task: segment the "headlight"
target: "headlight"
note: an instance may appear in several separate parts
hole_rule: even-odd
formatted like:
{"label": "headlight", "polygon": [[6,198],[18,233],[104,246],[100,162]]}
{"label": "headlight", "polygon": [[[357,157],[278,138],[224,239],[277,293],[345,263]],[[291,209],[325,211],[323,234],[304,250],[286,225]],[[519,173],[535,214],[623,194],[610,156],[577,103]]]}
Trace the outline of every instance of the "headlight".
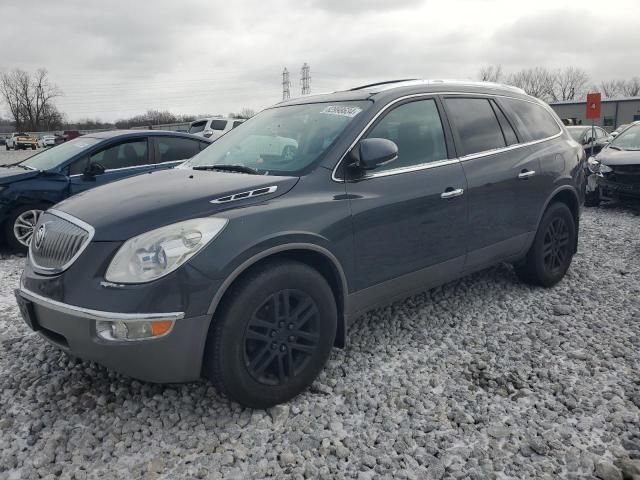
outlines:
{"label": "headlight", "polygon": [[600,173],[600,168],[601,164],[600,163],[594,156],[588,158],[587,164],[588,168],[591,173],[596,174]]}
{"label": "headlight", "polygon": [[186,262],[211,241],[221,232],[227,223],[227,219],[213,217],[194,219],[166,226],[143,234],[128,240],[118,251],[108,267],[105,278],[109,282],[126,284],[150,282],[171,273]]}
{"label": "headlight", "polygon": [[614,170],[610,167],[604,164],[600,163],[600,167],[599,169],[600,173],[609,173],[613,171]]}

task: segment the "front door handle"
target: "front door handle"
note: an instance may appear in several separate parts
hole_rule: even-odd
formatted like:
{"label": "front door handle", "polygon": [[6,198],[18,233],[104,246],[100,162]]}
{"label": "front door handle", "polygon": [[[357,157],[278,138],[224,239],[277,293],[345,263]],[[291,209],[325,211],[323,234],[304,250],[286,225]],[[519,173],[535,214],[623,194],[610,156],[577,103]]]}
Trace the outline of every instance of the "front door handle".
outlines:
{"label": "front door handle", "polygon": [[463,195],[464,193],[464,189],[460,188],[454,189],[450,187],[450,188],[446,189],[442,194],[441,192],[441,198],[446,199],[448,199],[458,197]]}
{"label": "front door handle", "polygon": [[527,179],[532,176],[535,175],[536,172],[532,170],[525,170],[518,174],[518,179]]}

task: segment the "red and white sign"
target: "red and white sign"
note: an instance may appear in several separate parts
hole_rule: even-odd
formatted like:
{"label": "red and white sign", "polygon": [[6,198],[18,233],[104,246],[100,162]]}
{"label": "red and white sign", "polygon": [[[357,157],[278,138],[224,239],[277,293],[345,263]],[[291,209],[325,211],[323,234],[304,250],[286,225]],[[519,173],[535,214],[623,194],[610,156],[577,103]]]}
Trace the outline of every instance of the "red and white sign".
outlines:
{"label": "red and white sign", "polygon": [[601,93],[588,93],[587,96],[587,102],[586,119],[599,119],[601,116]]}

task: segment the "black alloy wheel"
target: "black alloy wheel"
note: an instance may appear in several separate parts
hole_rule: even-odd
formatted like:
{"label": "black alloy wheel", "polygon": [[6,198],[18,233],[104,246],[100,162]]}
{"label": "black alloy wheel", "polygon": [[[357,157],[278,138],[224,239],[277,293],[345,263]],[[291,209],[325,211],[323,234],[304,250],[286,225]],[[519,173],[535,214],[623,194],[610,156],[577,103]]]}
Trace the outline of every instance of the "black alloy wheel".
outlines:
{"label": "black alloy wheel", "polygon": [[564,265],[570,253],[569,234],[569,230],[566,222],[563,217],[555,217],[549,224],[545,233],[543,245],[544,265],[548,274],[553,275],[558,273]]}
{"label": "black alloy wheel", "polygon": [[247,368],[252,377],[259,382],[266,385],[283,385],[304,370],[317,348],[320,335],[320,325],[319,310],[313,299],[307,293],[297,290],[284,289],[270,295],[253,315],[246,327],[244,341],[244,357]]}

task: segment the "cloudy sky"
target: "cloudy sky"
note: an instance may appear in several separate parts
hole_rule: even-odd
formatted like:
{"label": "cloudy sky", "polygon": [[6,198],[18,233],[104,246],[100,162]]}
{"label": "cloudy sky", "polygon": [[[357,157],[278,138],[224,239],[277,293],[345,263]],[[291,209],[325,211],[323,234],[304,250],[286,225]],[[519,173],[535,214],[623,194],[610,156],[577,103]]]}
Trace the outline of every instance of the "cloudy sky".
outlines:
{"label": "cloudy sky", "polygon": [[311,92],[331,91],[373,81],[397,78],[475,78],[481,65],[500,64],[506,72],[537,65],[556,68],[572,65],[584,68],[595,81],[640,75],[640,62],[637,47],[640,43],[640,10],[637,0],[616,0],[613,4],[592,0],[436,0],[152,0],[73,1],[69,0],[3,0],[0,9],[0,70],[46,68],[63,93],[57,104],[71,119],[90,118],[113,120],[157,108],[179,113],[225,113],[246,107],[258,110],[281,100],[281,73],[285,66],[291,71],[292,96],[300,95],[300,68],[305,61],[311,65]]}

